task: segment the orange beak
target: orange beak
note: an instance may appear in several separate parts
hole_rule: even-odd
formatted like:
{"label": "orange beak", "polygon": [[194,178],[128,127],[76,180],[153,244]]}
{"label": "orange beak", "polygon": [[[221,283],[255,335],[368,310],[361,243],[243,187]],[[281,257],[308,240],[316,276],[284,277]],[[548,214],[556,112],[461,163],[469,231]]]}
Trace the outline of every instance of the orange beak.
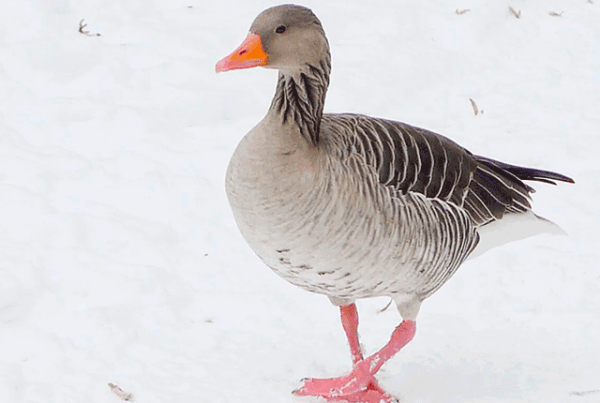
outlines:
{"label": "orange beak", "polygon": [[248,68],[267,65],[268,59],[268,55],[264,52],[261,40],[259,35],[250,33],[239,47],[229,55],[219,61],[216,65],[215,69],[217,73],[231,70]]}

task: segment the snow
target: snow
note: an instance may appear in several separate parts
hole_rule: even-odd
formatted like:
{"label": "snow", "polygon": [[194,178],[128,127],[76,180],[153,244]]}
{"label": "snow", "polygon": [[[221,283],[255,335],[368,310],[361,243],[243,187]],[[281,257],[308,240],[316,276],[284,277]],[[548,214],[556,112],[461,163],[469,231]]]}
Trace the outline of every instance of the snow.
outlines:
{"label": "snow", "polygon": [[[224,172],[237,141],[267,112],[277,73],[262,68],[214,75],[214,63],[240,44],[256,14],[273,3],[267,1],[141,0],[35,0],[0,4],[0,395],[0,402],[122,402],[109,386],[111,382],[139,402],[310,402],[290,395],[304,376],[339,376],[350,369],[350,356],[336,310],[323,296],[306,293],[279,279],[255,257],[236,230],[224,193]],[[305,1],[320,16],[332,46],[333,72],[326,111],[357,112],[404,121],[442,133],[476,153],[511,163],[553,170],[575,177],[577,185],[536,185],[535,212],[558,223],[570,236],[540,236],[499,248],[465,264],[445,286],[422,305],[415,339],[380,371],[381,384],[405,402],[600,402],[599,260],[600,141],[598,136],[600,93],[600,3],[585,1],[409,1]],[[367,353],[384,344],[400,318],[393,308],[378,314],[386,299],[359,301],[362,340]],[[473,99],[481,113],[474,115],[469,98]],[[86,26],[87,35],[78,32],[81,19]],[[518,20],[507,7],[522,11]]]}

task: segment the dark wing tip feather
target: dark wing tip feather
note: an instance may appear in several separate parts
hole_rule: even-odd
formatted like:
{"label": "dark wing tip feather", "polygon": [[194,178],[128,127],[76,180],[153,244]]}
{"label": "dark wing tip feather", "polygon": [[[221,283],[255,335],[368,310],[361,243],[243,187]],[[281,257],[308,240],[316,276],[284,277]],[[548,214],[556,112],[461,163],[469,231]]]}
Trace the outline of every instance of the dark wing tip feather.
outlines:
{"label": "dark wing tip feather", "polygon": [[575,181],[571,178],[561,174],[549,171],[530,169],[527,170],[532,174],[530,178],[523,178],[526,180],[532,180],[540,182],[549,183],[554,185],[558,184],[552,180],[554,180],[562,182],[575,184]]}
{"label": "dark wing tip feather", "polygon": [[517,166],[505,163],[481,156],[474,156],[477,160],[486,164],[495,166],[512,174],[521,180],[535,181],[554,185],[558,185],[553,181],[558,181],[568,183],[576,183],[573,179],[565,175],[550,171],[536,169]]}

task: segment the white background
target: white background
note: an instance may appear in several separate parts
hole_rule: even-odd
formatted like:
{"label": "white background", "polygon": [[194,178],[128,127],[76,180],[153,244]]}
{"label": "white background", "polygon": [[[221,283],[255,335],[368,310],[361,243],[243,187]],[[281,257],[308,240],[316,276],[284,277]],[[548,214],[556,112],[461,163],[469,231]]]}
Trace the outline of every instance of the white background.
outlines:
{"label": "white background", "polygon": [[[141,403],[312,402],[291,396],[302,376],[339,376],[350,369],[350,358],[336,310],[324,297],[307,293],[281,280],[259,261],[238,234],[224,194],[224,172],[237,141],[266,113],[275,87],[276,73],[262,68],[216,75],[213,64],[240,44],[257,13],[274,4],[268,1],[149,0],[3,1],[0,7],[0,402],[103,403],[120,401],[107,385],[114,382]],[[600,1],[574,0],[349,1],[304,2],[320,16],[332,46],[333,74],[325,111],[362,113],[404,121],[447,135],[473,152],[515,164],[554,170],[575,177],[577,185],[536,185],[535,212],[555,221],[569,233],[568,237],[542,236],[504,246],[464,265],[450,282],[422,305],[416,338],[380,371],[381,384],[406,402],[600,402],[599,248],[600,148]],[[367,353],[380,348],[400,319],[395,309],[377,313],[387,302],[386,298],[359,302],[363,342]],[[78,33],[79,20],[85,19],[90,36]],[[481,113],[475,117],[469,99],[474,99]],[[519,20],[509,13],[508,7],[522,11]]]}

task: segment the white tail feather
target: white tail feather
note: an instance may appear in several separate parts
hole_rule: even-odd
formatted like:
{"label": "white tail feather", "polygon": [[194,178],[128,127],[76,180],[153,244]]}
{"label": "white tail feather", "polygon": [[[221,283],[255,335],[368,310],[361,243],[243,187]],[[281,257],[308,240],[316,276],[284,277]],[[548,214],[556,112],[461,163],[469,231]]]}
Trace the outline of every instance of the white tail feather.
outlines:
{"label": "white tail feather", "polygon": [[508,243],[545,233],[560,235],[566,235],[566,232],[553,222],[537,215],[531,211],[523,213],[506,214],[501,220],[495,221],[478,229],[480,237],[480,242],[468,258],[468,260],[475,258],[481,255],[491,249]]}

